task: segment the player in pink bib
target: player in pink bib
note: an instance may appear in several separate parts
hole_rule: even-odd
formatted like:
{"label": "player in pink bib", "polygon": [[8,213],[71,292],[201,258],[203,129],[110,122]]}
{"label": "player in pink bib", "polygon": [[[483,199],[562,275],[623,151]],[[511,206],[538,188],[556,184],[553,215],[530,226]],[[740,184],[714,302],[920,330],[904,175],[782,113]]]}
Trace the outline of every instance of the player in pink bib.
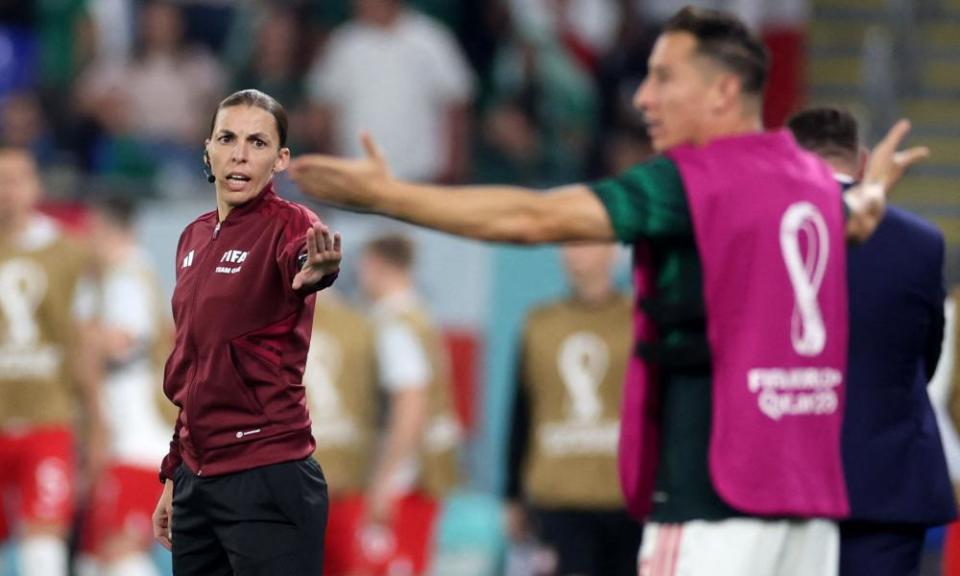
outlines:
{"label": "player in pink bib", "polygon": [[901,121],[875,149],[863,183],[847,192],[840,203],[825,165],[797,147],[786,133],[763,133],[760,114],[768,59],[761,43],[733,15],[687,7],[666,25],[650,57],[649,74],[633,100],[645,116],[655,149],[665,154],[593,185],[572,185],[544,193],[506,186],[446,187],[410,183],[394,179],[377,147],[366,137],[367,159],[350,160],[313,155],[294,161],[291,174],[309,196],[350,208],[377,213],[459,235],[493,241],[523,243],[619,240],[634,246],[637,296],[636,348],[625,393],[620,444],[622,480],[632,510],[649,519],[640,556],[640,574],[749,575],[837,573],[837,519],[848,511],[838,453],[847,336],[843,243],[868,238],[883,216],[886,194],[909,166],[927,155],[922,147],[895,154],[910,125]]}

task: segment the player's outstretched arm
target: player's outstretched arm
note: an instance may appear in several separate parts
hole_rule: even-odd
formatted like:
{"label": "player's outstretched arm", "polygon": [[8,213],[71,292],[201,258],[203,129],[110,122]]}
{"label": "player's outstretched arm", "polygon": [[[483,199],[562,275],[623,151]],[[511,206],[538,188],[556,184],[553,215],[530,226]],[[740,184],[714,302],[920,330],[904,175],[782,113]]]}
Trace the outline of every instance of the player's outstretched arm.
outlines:
{"label": "player's outstretched arm", "polygon": [[910,123],[905,120],[899,120],[871,152],[863,181],[845,194],[844,198],[850,212],[847,222],[847,239],[859,242],[867,240],[879,224],[885,212],[887,195],[902,177],[908,168],[929,156],[929,150],[925,147],[916,147],[898,152],[899,146],[910,130]]}
{"label": "player's outstretched arm", "polygon": [[292,162],[289,173],[305,193],[319,200],[357,211],[373,212],[456,235],[491,241],[527,244],[574,241],[609,241],[614,239],[614,232],[606,210],[590,189],[583,185],[572,185],[544,192],[509,186],[474,186],[452,187],[410,183],[393,178],[382,155],[370,137],[364,135],[363,142],[367,155],[363,159],[351,160],[319,155],[302,156]]}

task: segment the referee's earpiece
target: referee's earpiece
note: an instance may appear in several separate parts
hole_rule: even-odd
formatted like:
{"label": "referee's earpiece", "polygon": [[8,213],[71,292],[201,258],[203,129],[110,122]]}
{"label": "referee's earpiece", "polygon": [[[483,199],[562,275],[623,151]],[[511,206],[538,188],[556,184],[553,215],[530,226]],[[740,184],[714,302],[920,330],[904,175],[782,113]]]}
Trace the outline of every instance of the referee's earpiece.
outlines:
{"label": "referee's earpiece", "polygon": [[215,183],[216,177],[212,174],[211,169],[209,157],[208,152],[204,151],[202,156],[203,166],[203,173],[205,174],[206,178],[209,183]]}

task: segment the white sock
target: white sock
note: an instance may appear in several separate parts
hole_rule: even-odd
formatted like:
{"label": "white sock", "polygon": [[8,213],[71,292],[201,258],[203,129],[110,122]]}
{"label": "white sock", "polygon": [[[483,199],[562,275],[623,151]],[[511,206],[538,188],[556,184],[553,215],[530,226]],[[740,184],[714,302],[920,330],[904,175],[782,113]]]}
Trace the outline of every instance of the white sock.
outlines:
{"label": "white sock", "polygon": [[82,553],[74,560],[74,571],[77,576],[100,576],[101,573],[99,563],[95,557],[86,553]]}
{"label": "white sock", "polygon": [[155,564],[150,557],[150,556],[144,553],[127,556],[118,561],[107,566],[105,571],[103,572],[104,576],[160,576]]}
{"label": "white sock", "polygon": [[67,550],[66,543],[58,537],[42,535],[25,538],[20,543],[20,553],[19,572],[20,576],[66,576],[68,572]]}

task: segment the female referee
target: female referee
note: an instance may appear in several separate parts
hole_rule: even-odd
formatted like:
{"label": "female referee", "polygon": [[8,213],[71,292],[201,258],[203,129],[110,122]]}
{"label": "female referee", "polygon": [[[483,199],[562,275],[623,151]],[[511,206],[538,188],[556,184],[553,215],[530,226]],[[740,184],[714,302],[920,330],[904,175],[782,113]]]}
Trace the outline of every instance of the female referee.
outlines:
{"label": "female referee", "polygon": [[177,251],[177,280],[172,302],[176,329],[175,346],[164,371],[164,392],[180,410],[169,452],[162,462],[160,477],[165,486],[152,520],[155,537],[173,552],[173,569],[176,576],[276,575],[313,576],[322,573],[324,536],[327,518],[327,489],[321,470],[311,456],[315,448],[301,380],[308,349],[314,307],[312,294],[334,283],[341,259],[341,241],[304,206],[281,200],[272,189],[272,175],[287,169],[291,152],[286,148],[287,116],[280,103],[260,91],[244,90],[227,97],[217,108],[203,157],[209,181],[215,184],[217,209],[198,218],[182,232]]}

